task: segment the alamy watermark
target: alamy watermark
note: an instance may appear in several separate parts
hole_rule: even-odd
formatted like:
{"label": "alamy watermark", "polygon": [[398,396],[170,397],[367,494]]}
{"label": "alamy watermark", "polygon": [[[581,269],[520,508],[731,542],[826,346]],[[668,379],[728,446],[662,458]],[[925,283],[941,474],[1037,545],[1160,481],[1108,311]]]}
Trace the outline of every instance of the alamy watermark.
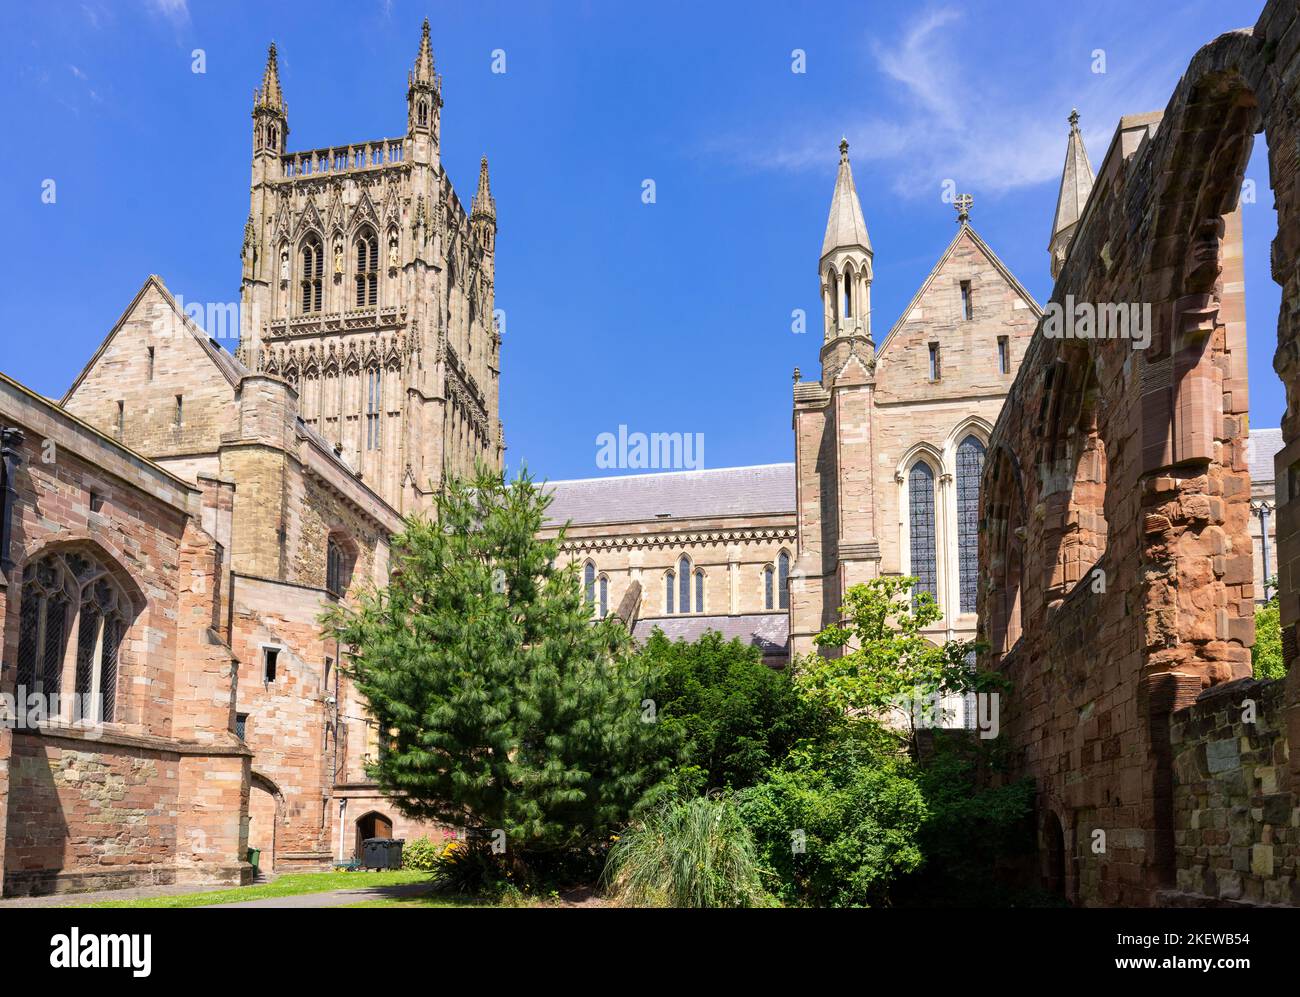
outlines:
{"label": "alamy watermark", "polygon": [[1045,309],[1041,329],[1047,339],[1070,339],[1089,340],[1122,339],[1131,341],[1134,349],[1146,349],[1151,343],[1153,326],[1150,303],[1110,303],[1076,302],[1074,296],[1067,293],[1064,304],[1052,300]]}
{"label": "alamy watermark", "polygon": [[620,424],[617,433],[603,432],[596,437],[596,466],[601,469],[644,469],[701,470],[704,466],[704,439],[702,433],[660,432],[629,432],[626,425]]}

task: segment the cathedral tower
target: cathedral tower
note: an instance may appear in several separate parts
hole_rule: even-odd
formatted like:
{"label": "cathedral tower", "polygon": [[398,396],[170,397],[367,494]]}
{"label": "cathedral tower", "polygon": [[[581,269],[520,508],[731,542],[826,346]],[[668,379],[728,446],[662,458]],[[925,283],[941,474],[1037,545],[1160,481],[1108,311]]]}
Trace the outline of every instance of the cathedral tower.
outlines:
{"label": "cathedral tower", "polygon": [[441,78],[436,74],[427,19],[407,85],[406,132],[403,137],[344,142],[315,150],[287,151],[288,121],[274,43],[270,48],[261,87],[254,93],[251,200],[244,236],[240,357],[249,368],[280,377],[296,387],[301,419],[325,438],[366,483],[402,513],[425,509],[446,475],[468,473],[477,459],[500,468],[505,450],[498,409],[501,340],[494,320],[494,253],[496,214],[484,159],[471,215],[465,210],[440,162]]}

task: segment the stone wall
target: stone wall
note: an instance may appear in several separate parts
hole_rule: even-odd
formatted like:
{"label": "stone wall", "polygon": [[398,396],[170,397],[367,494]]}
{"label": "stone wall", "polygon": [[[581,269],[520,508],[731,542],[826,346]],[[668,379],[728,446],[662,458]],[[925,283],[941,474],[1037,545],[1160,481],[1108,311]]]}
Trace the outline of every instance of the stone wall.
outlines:
{"label": "stone wall", "polygon": [[[980,593],[980,632],[989,645],[981,665],[1001,670],[1014,685],[1002,708],[1002,728],[1023,773],[1038,783],[1043,879],[1083,905],[1150,905],[1175,883],[1177,808],[1170,717],[1212,686],[1248,676],[1254,631],[1253,553],[1250,532],[1244,291],[1238,197],[1255,132],[1266,129],[1280,226],[1273,254],[1274,275],[1290,287],[1300,254],[1300,215],[1296,213],[1293,97],[1300,72],[1294,3],[1270,2],[1255,30],[1225,34],[1197,52],[1163,113],[1122,118],[1098,175],[1047,309],[1078,316],[1077,305],[1149,307],[1148,337],[1067,336],[1040,323],[993,434],[981,495],[981,561],[988,578]],[[1286,332],[1277,367],[1287,381]],[[1287,291],[1282,316],[1295,315],[1295,296]]]}
{"label": "stone wall", "polygon": [[1174,800],[1177,892],[1163,899],[1168,903],[1242,902],[1300,906],[1300,807],[1291,785],[1285,682],[1246,679],[1217,686],[1201,694],[1193,705],[1173,714],[1169,739],[1174,760]]}
{"label": "stone wall", "polygon": [[[218,625],[226,606],[221,585],[224,548],[200,526],[204,508],[201,492],[0,375],[0,424],[21,429],[25,436],[14,484],[12,566],[6,566],[0,648],[0,692],[15,695],[25,569],[52,554],[89,563],[119,590],[127,625],[117,658],[116,709],[104,724],[78,724],[70,711],[0,738],[0,814],[3,818],[3,892],[46,892],[178,880],[239,882],[249,874],[242,857],[249,752],[233,735],[234,661]],[[77,658],[73,623],[63,649],[62,692],[72,691]]]}

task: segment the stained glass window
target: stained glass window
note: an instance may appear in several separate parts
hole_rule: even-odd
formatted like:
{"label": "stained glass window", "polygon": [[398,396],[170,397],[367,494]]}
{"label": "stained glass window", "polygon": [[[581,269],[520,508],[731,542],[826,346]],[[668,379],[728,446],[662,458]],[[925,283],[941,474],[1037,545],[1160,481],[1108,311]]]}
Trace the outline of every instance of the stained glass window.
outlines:
{"label": "stained glass window", "polygon": [[678,569],[680,589],[679,596],[679,612],[688,614],[691,610],[690,595],[690,562],[684,555],[679,561]]}
{"label": "stained glass window", "polygon": [[666,613],[670,614],[674,613],[675,572],[669,570],[666,575],[666,601],[665,603]]}
{"label": "stained glass window", "polygon": [[910,574],[917,577],[914,593],[929,592],[937,601],[935,522],[935,499],[934,474],[928,464],[918,461],[911,470],[908,478],[909,506]]}
{"label": "stained glass window", "polygon": [[608,615],[608,577],[602,576],[599,580],[599,608],[601,619]]}
{"label": "stained glass window", "polygon": [[986,449],[979,439],[972,435],[965,438],[958,447],[956,458],[957,535],[959,559],[960,612],[975,612],[978,582],[978,551],[979,487]]}
{"label": "stained glass window", "polygon": [[770,565],[763,568],[764,586],[764,604],[766,609],[770,610],[774,608],[774,570]]}
{"label": "stained glass window", "polygon": [[789,580],[790,558],[788,552],[782,551],[778,558],[778,608],[787,610],[789,606]]}
{"label": "stained glass window", "polygon": [[702,570],[697,569],[695,573],[695,610],[702,613],[704,609],[704,574]]}
{"label": "stained glass window", "polygon": [[595,602],[595,568],[593,562],[587,561],[584,567],[584,587],[585,599],[590,606]]}

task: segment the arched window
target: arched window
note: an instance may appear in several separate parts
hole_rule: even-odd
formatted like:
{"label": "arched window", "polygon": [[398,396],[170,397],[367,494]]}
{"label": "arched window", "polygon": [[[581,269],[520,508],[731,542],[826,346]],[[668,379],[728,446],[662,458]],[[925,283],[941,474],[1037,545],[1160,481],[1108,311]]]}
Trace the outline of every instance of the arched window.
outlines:
{"label": "arched window", "polygon": [[607,576],[601,575],[598,581],[598,586],[599,596],[598,600],[600,617],[603,618],[608,615],[608,590],[609,580]]}
{"label": "arched window", "polygon": [[703,570],[697,568],[694,574],[695,582],[695,612],[704,612],[704,584],[705,578]]}
{"label": "arched window", "polygon": [[78,553],[50,555],[28,565],[24,572],[21,598],[17,685],[30,693],[40,693],[52,713],[56,702],[50,698],[61,694],[70,636],[76,635],[75,654],[72,663],[75,696],[72,720],[114,721],[120,646],[134,612],[130,602],[97,561]]}
{"label": "arched window", "polygon": [[778,586],[777,590],[778,608],[783,609],[789,609],[789,581],[790,555],[785,551],[781,551],[777,560],[777,580]]}
{"label": "arched window", "polygon": [[327,571],[326,588],[329,593],[341,597],[346,594],[350,584],[354,563],[354,546],[343,536],[336,534],[329,537],[327,543]]}
{"label": "arched window", "polygon": [[418,124],[422,126],[427,123],[427,118],[428,110],[426,102],[422,99],[418,102],[417,109],[417,118]]}
{"label": "arched window", "polygon": [[366,227],[359,232],[354,242],[354,252],[356,264],[356,273],[355,280],[356,296],[355,300],[358,307],[377,304],[378,270],[379,266],[377,237],[372,229]]}
{"label": "arched window", "polygon": [[382,372],[380,366],[376,365],[367,370],[367,402],[365,422],[366,450],[379,450],[381,445],[382,420]]}
{"label": "arched window", "polygon": [[854,276],[853,272],[851,268],[846,268],[843,279],[843,315],[846,319],[853,317],[852,287]]}
{"label": "arched window", "polygon": [[584,591],[584,597],[590,607],[595,603],[596,593],[596,570],[593,562],[589,560],[585,563],[583,571]]}
{"label": "arched window", "polygon": [[775,582],[774,578],[775,572],[772,565],[766,565],[763,570],[764,596],[764,603],[765,609],[771,610],[775,608]]}
{"label": "arched window", "polygon": [[976,612],[978,583],[979,485],[984,466],[985,446],[975,435],[968,435],[958,446],[956,456],[956,486],[959,587],[959,612]]}
{"label": "arched window", "polygon": [[303,313],[312,313],[321,311],[323,298],[323,272],[324,264],[323,249],[318,238],[313,234],[307,238],[302,246],[301,303]]}
{"label": "arched window", "polygon": [[675,573],[670,569],[665,576],[665,610],[668,615],[674,613]]}
{"label": "arched window", "polygon": [[679,587],[679,605],[678,612],[688,614],[691,610],[691,589],[690,585],[691,575],[690,561],[684,554],[679,560],[678,565]]}
{"label": "arched window", "polygon": [[935,523],[935,484],[933,472],[928,464],[919,460],[911,470],[908,477],[910,574],[917,577],[914,593],[927,592],[937,600]]}

